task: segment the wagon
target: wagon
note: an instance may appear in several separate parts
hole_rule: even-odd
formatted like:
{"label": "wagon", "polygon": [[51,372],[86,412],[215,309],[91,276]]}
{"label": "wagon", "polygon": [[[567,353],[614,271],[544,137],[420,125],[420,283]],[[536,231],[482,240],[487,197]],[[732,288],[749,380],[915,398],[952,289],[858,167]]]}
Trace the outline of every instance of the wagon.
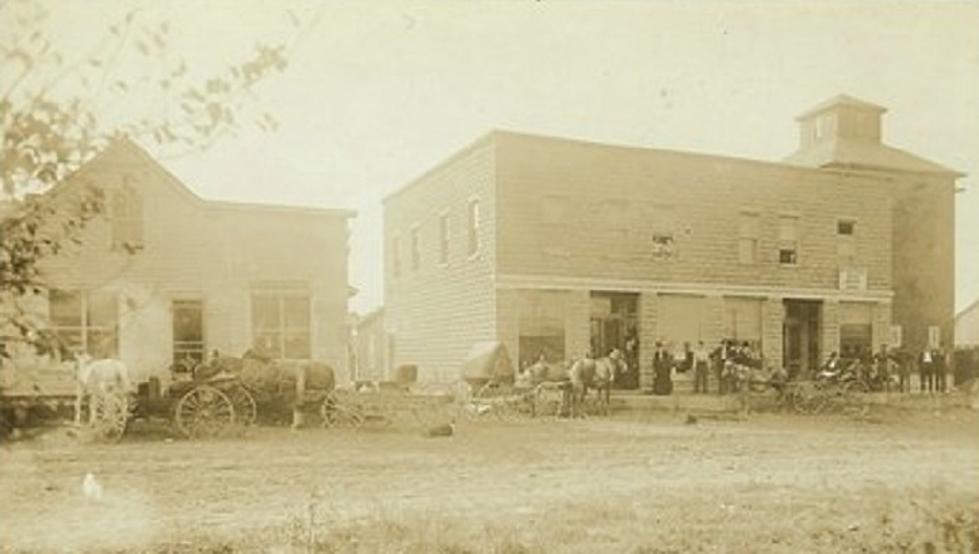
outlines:
{"label": "wagon", "polygon": [[359,428],[365,425],[427,428],[454,420],[454,395],[443,391],[429,392],[414,390],[410,384],[396,381],[381,381],[361,384],[353,388],[337,389],[329,394],[321,406],[321,419],[325,428]]}
{"label": "wagon", "polygon": [[49,355],[41,355],[33,357],[24,356],[15,363],[8,359],[0,359],[0,436],[27,423],[35,412],[62,413],[71,410],[76,434],[85,440],[117,440],[124,434],[134,407],[133,396],[116,387],[99,387],[84,394],[78,379],[79,367],[75,361],[54,358]]}
{"label": "wagon", "polygon": [[496,420],[509,421],[534,416],[536,412],[538,395],[534,384],[518,379],[505,346],[501,342],[489,341],[474,344],[463,362],[461,374],[466,391],[464,406],[464,414],[470,419],[483,419],[489,417]]}
{"label": "wagon", "polygon": [[206,364],[199,364],[192,370],[190,381],[177,382],[170,386],[168,393],[173,404],[173,420],[178,430],[187,437],[213,436],[221,434],[236,426],[250,426],[257,422],[260,411],[270,413],[287,406],[293,410],[293,424],[298,425],[303,412],[315,408],[323,410],[335,385],[334,371],[329,365],[313,362],[285,363],[247,355],[241,358],[216,357]]}

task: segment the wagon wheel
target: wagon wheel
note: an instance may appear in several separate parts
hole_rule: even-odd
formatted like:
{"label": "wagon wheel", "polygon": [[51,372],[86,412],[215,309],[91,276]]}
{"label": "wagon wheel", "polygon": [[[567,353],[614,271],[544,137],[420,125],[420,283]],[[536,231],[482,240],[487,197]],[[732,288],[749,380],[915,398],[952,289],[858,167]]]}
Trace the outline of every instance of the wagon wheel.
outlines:
{"label": "wagon wheel", "polygon": [[859,379],[855,379],[845,383],[843,387],[843,391],[847,393],[864,393],[869,392],[869,388],[865,382]]}
{"label": "wagon wheel", "polygon": [[95,440],[114,442],[118,441],[124,434],[128,423],[130,412],[130,401],[124,392],[94,392],[89,398],[89,419],[87,425],[88,436]]}
{"label": "wagon wheel", "polygon": [[341,401],[335,393],[330,393],[324,399],[320,406],[320,415],[323,428],[356,428],[363,424],[364,420],[361,409],[357,404]]}
{"label": "wagon wheel", "polygon": [[798,386],[792,392],[792,405],[798,413],[805,414],[812,414],[820,412],[824,406],[826,399],[825,395],[822,391],[810,386]]}
{"label": "wagon wheel", "polygon": [[561,417],[568,408],[566,401],[566,391],[559,388],[552,388],[541,384],[536,389],[534,397],[534,412],[537,417],[554,418]]}
{"label": "wagon wheel", "polygon": [[225,391],[226,396],[232,401],[234,408],[235,421],[240,424],[247,427],[255,424],[257,417],[257,405],[256,401],[250,392],[242,384],[238,384]]}
{"label": "wagon wheel", "polygon": [[175,423],[182,434],[189,438],[210,437],[218,436],[236,422],[234,405],[230,398],[218,389],[209,385],[198,385],[182,396],[175,407]]}

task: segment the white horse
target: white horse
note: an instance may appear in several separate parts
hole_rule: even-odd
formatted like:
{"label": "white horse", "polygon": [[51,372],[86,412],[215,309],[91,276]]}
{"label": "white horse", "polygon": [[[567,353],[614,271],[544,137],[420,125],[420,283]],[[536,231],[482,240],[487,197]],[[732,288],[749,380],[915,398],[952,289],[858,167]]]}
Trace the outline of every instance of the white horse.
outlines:
{"label": "white horse", "polygon": [[[76,376],[75,423],[81,423],[81,408],[84,397],[88,397],[90,403],[94,395],[113,394],[128,394],[131,390],[131,381],[128,368],[121,360],[112,358],[94,359],[85,353],[75,356]],[[90,408],[89,413],[90,422],[95,418],[95,411]]]}
{"label": "white horse", "polygon": [[627,365],[620,350],[616,348],[611,350],[608,356],[598,359],[594,359],[587,355],[573,362],[568,372],[573,388],[572,402],[573,416],[581,415],[580,409],[590,389],[595,389],[598,397],[601,413],[606,416],[609,412],[611,386],[614,381],[616,374],[627,370]]}

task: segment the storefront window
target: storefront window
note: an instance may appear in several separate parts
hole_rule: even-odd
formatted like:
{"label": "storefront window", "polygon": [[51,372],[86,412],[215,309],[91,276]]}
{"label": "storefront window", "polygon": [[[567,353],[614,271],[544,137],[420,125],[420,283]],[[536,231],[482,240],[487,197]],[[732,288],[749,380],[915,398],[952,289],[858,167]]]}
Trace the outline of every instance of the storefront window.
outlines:
{"label": "storefront window", "polygon": [[867,358],[871,355],[872,345],[872,304],[867,303],[841,302],[840,307],[840,357],[845,358]]}
{"label": "storefront window", "polygon": [[535,362],[542,352],[547,361],[553,363],[566,359],[565,340],[566,293],[553,291],[525,291],[520,294],[519,337],[519,354],[521,366]]}

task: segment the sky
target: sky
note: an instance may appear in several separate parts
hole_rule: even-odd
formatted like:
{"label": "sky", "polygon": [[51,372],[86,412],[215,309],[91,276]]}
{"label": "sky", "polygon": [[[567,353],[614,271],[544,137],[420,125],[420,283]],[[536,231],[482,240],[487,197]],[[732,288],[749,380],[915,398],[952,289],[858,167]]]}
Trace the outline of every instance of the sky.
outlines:
{"label": "sky", "polygon": [[[135,5],[144,9],[140,17],[168,19],[177,49],[205,68],[241,60],[257,41],[290,40],[289,67],[260,88],[256,99],[279,119],[280,129],[271,135],[250,128],[204,152],[162,162],[205,198],[349,208],[359,212],[352,224],[350,283],[361,290],[350,306],[361,313],[382,304],[381,199],[490,129],[501,128],[605,142],[777,161],[794,151],[799,137],[795,115],[840,92],[887,107],[883,141],[966,173],[956,205],[956,309],[962,309],[979,296],[979,32],[979,5],[966,3],[640,2],[513,1],[509,2],[261,2],[253,0],[53,2],[68,40],[89,41],[110,18]],[[288,21],[290,8],[305,24],[299,35]]]}

